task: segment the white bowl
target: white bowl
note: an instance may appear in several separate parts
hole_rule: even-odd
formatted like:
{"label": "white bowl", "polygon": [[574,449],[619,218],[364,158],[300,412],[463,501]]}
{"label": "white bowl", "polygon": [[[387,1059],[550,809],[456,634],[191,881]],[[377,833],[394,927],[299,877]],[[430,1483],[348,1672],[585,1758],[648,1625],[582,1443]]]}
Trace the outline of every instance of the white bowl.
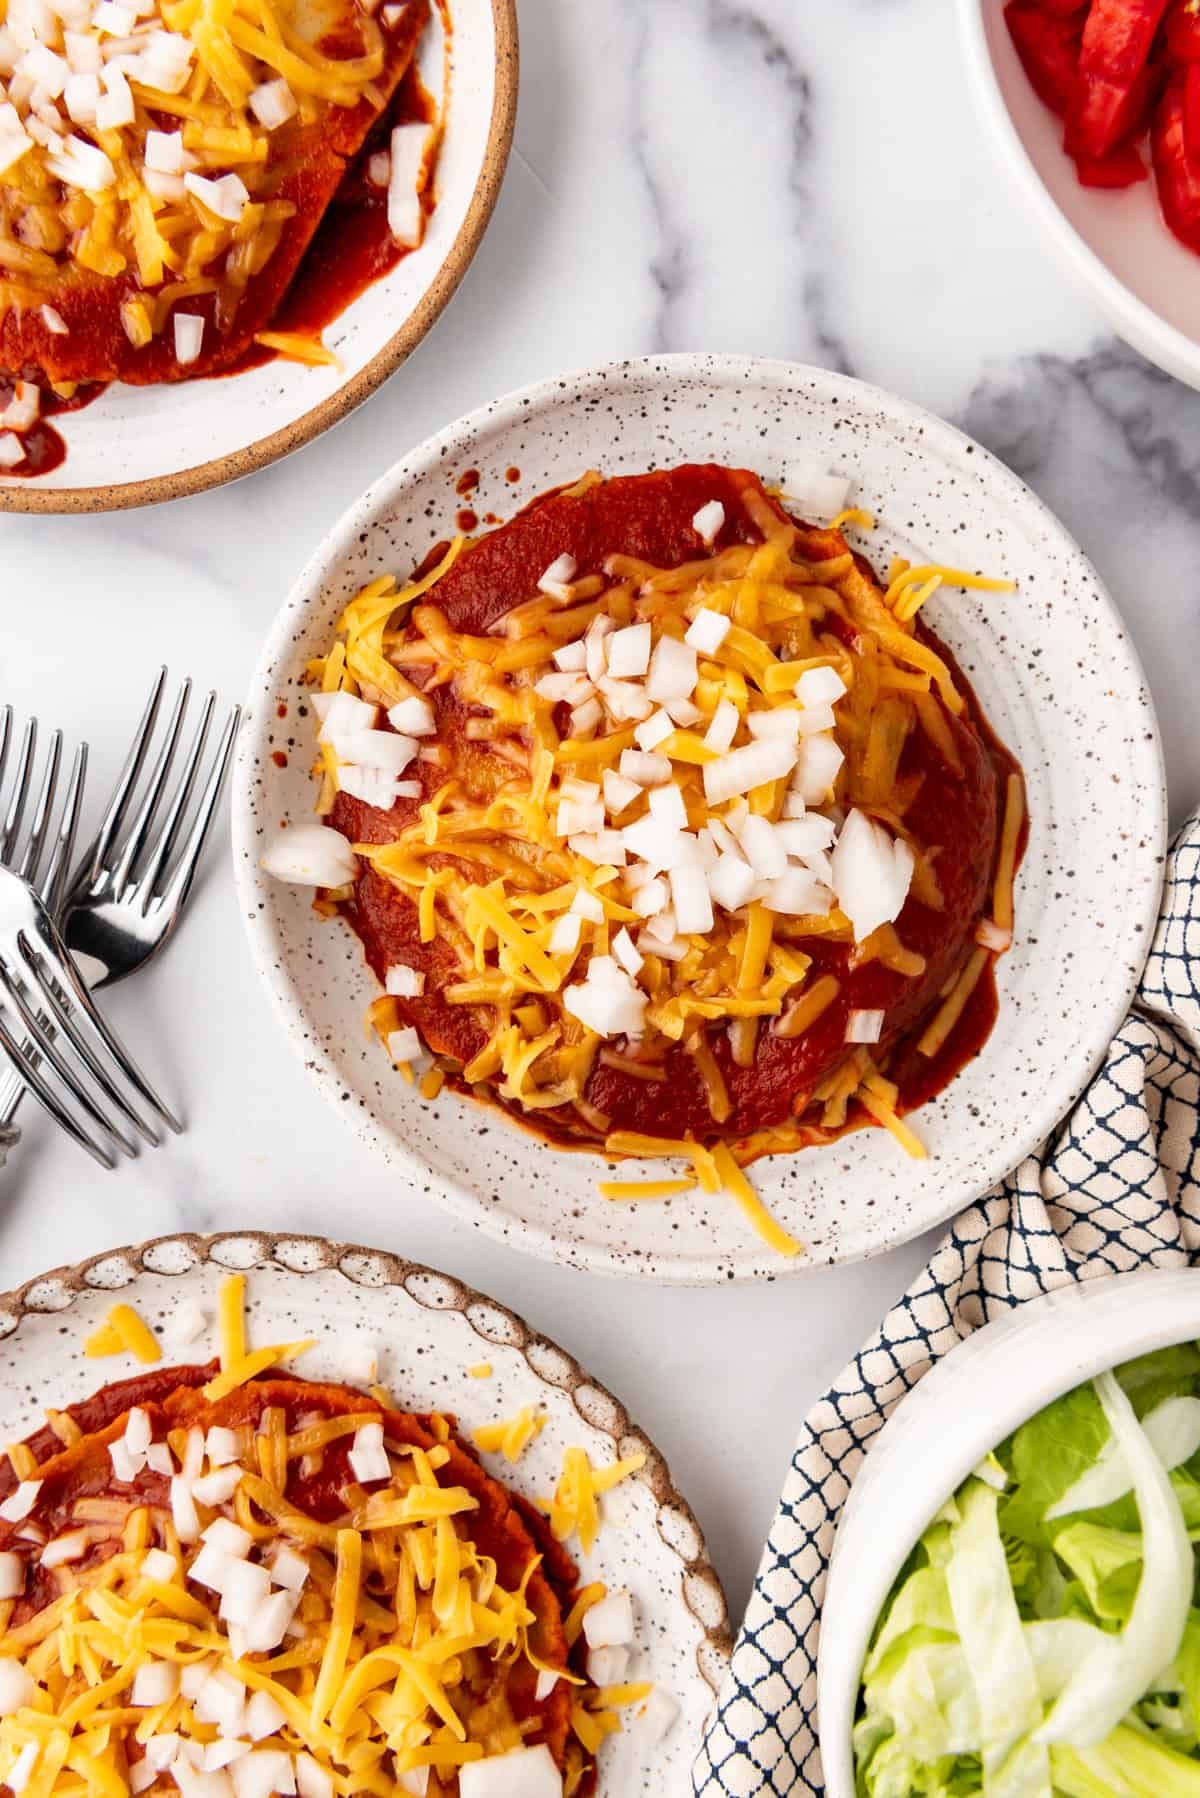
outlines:
{"label": "white bowl", "polygon": [[201,492],[266,466],[323,433],[369,397],[403,362],[435,322],[461,281],[490,218],[503,177],[515,121],[518,59],[515,0],[452,0],[452,29],[447,38],[444,12],[437,6],[417,52],[422,82],[443,109],[445,131],[436,170],[436,202],[422,245],[356,298],[322,333],[339,364],[311,369],[279,358],[237,375],[140,387],[114,383],[86,408],[54,419],[67,448],[64,462],[42,477],[21,478],[0,474],[0,511],[75,513],[139,506]]}
{"label": "white bowl", "polygon": [[1159,367],[1194,387],[1200,387],[1200,259],[1176,240],[1161,217],[1153,178],[1118,193],[1081,187],[1074,164],[1062,149],[1062,123],[1037,97],[1019,60],[1003,18],[1003,0],[957,0],[968,68],[978,109],[1003,164],[1011,171],[1033,216],[1060,258],[1121,336]]}
{"label": "white bowl", "polygon": [[984,1456],[1034,1413],[1097,1373],[1148,1352],[1200,1335],[1200,1271],[1145,1271],[1071,1285],[1016,1307],[1011,1314],[968,1337],[924,1377],[875,1438],[850,1493],[837,1531],[822,1612],[817,1697],[820,1748],[827,1798],[855,1798],[852,1734],[862,1665],[878,1615],[909,1552],[938,1509]]}
{"label": "white bowl", "polygon": [[[1115,611],[1082,553],[1030,492],[980,447],[909,403],[832,372],[760,359],[689,354],[634,360],[539,383],[454,423],[379,478],[318,548],[277,617],[254,674],[233,786],[235,865],[252,951],[293,1047],[338,1116],[392,1165],[397,1205],[428,1192],[469,1224],[529,1251],[597,1272],[690,1283],[765,1277],[875,1253],[943,1221],[1008,1172],[1054,1128],[1107,1050],[1137,984],[1158,910],[1165,831],[1162,771],[1150,695]],[[606,1163],[590,1153],[551,1153],[529,1133],[449,1092],[426,1104],[364,1035],[363,1014],[379,990],[349,929],[317,918],[308,891],[266,877],[259,860],[282,818],[303,819],[312,809],[310,726],[297,716],[308,658],[325,652],[347,599],[377,574],[410,568],[455,525],[458,474],[478,470],[475,510],[507,514],[590,466],[611,474],[716,458],[782,482],[800,447],[805,461],[847,475],[880,524],[866,551],[884,568],[894,553],[920,563],[942,556],[1016,580],[1018,596],[968,593],[930,600],[931,625],[946,639],[997,732],[1022,763],[1029,796],[1030,844],[1019,874],[1015,946],[1000,966],[1001,1014],[986,1047],[916,1119],[930,1158],[910,1160],[883,1130],[859,1130],[827,1147],[761,1159],[752,1177],[769,1210],[809,1249],[789,1264],[760,1242],[725,1196],[692,1192],[648,1205],[613,1205],[596,1192]],[[623,1163],[626,1178],[661,1176],[662,1163]]]}

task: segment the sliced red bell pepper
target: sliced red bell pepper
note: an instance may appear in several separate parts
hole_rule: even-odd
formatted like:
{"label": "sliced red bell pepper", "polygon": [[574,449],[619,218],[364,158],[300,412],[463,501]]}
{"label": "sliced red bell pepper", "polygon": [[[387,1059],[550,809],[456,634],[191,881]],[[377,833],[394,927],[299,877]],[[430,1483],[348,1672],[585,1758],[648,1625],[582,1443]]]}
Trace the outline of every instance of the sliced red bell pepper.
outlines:
{"label": "sliced red bell pepper", "polygon": [[1184,79],[1180,73],[1171,80],[1159,104],[1152,131],[1152,149],[1155,176],[1164,219],[1173,233],[1190,249],[1200,252],[1200,160],[1189,155],[1184,130]]}
{"label": "sliced red bell pepper", "polygon": [[1079,183],[1086,187],[1117,189],[1128,187],[1146,178],[1147,170],[1137,149],[1131,143],[1118,147],[1105,158],[1095,161],[1084,158],[1075,158]]}
{"label": "sliced red bell pepper", "polygon": [[1031,85],[1043,102],[1061,117],[1065,117],[1074,85],[1080,42],[1080,21],[1050,14],[1031,0],[1011,0],[1005,9],[1005,17],[1011,37]]}
{"label": "sliced red bell pepper", "polygon": [[1139,111],[1144,109],[1146,96],[1140,81],[1147,67],[1156,32],[1166,10],[1167,0],[1093,0],[1084,27],[1074,86],[1067,111],[1066,148],[1072,156],[1099,161],[1136,129]]}
{"label": "sliced red bell pepper", "polygon": [[1165,24],[1164,37],[1165,52],[1169,63],[1188,63],[1200,61],[1200,9],[1196,5],[1196,0],[1177,0],[1168,13]]}
{"label": "sliced red bell pepper", "polygon": [[1183,73],[1182,107],[1184,144],[1189,158],[1200,162],[1200,64],[1188,64]]}

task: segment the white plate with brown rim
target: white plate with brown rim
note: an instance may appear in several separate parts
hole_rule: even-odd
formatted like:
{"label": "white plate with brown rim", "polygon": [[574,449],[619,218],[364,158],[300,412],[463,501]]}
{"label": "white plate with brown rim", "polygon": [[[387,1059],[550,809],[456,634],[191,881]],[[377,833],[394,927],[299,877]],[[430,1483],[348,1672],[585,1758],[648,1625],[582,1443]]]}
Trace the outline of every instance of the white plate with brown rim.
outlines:
{"label": "white plate with brown rim", "polygon": [[[830,371],[756,359],[682,355],[621,363],[543,383],[494,402],[430,439],[377,481],[333,530],[301,575],[272,628],[253,681],[234,788],[235,864],[253,955],[295,1050],[340,1117],[393,1167],[399,1194],[429,1194],[472,1225],[530,1252],[594,1271],[692,1284],[761,1277],[876,1254],[943,1221],[1014,1167],[1055,1127],[1106,1051],[1141,973],[1157,911],[1165,840],[1165,790],[1155,715],[1139,662],[1110,599],[1083,553],[1036,497],[979,445],[912,404]],[[504,515],[593,466],[608,475],[717,459],[779,482],[797,459],[846,475],[880,526],[863,547],[880,568],[897,552],[919,562],[944,560],[1016,581],[1016,594],[954,592],[929,602],[930,623],[954,651],[992,726],[1024,766],[1032,828],[1017,887],[1015,945],[999,964],[1000,1018],[983,1052],[914,1117],[930,1158],[910,1161],[882,1130],[858,1130],[827,1147],[759,1160],[751,1171],[761,1198],[808,1252],[787,1263],[760,1244],[730,1200],[692,1192],[662,1201],[616,1205],[596,1192],[607,1164],[592,1154],[554,1152],[498,1115],[448,1093],[427,1104],[364,1036],[363,1012],[378,990],[348,927],[316,917],[307,891],[266,878],[258,861],[282,819],[302,820],[312,807],[311,722],[297,716],[306,659],[325,652],[345,601],[380,572],[406,574],[455,523],[457,478],[470,467],[481,474],[471,503],[480,516]],[[663,1166],[623,1162],[622,1176],[649,1178]]]}
{"label": "white plate with brown rim", "polygon": [[236,375],[146,386],[111,385],[82,410],[58,415],[52,422],[66,449],[59,465],[29,479],[0,472],[0,512],[93,512],[144,505],[205,491],[266,466],[319,436],[364,401],[398,368],[430,329],[455,292],[477,248],[498,196],[511,142],[517,104],[518,54],[515,0],[453,0],[447,12],[436,5],[418,51],[418,73],[446,123],[436,168],[435,203],[422,244],[361,293],[323,332],[338,366],[309,367],[278,358]]}
{"label": "white plate with brown rim", "polygon": [[[137,1371],[136,1365],[84,1358],[83,1343],[118,1299],[131,1304],[160,1337],[166,1362],[203,1359],[205,1342],[172,1348],[173,1327],[197,1306],[212,1320],[221,1281],[230,1271],[247,1272],[246,1311],[249,1343],[317,1337],[317,1344],[295,1365],[298,1375],[344,1381],[353,1352],[367,1347],[379,1357],[379,1377],[403,1408],[454,1414],[463,1432],[529,1405],[546,1414],[545,1425],[514,1467],[489,1455],[490,1470],[530,1500],[552,1494],[566,1447],[582,1446],[596,1466],[641,1451],[647,1463],[603,1500],[603,1525],[591,1554],[579,1558],[581,1579],[631,1591],[637,1631],[631,1677],[655,1682],[681,1705],[678,1719],[658,1742],[631,1711],[623,1731],[606,1742],[599,1758],[599,1795],[690,1793],[690,1766],[729,1660],[730,1638],[724,1597],[693,1513],[673,1485],[667,1463],[617,1399],[590,1379],[571,1356],[510,1311],[450,1277],[384,1252],[317,1238],[245,1233],[163,1237],[48,1272],[0,1298],[0,1399],[5,1442],[18,1439],[43,1423],[45,1408],[82,1399],[105,1382]],[[471,1377],[467,1368],[485,1362],[493,1368],[487,1379]]]}

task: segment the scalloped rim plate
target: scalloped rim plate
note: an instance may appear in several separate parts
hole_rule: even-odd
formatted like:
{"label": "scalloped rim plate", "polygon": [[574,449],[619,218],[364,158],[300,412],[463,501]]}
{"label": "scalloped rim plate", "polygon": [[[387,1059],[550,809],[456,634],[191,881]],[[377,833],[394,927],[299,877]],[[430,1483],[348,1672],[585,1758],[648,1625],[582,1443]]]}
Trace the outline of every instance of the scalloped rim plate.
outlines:
{"label": "scalloped rim plate", "polygon": [[453,0],[449,45],[438,3],[419,51],[419,68],[427,89],[441,96],[447,123],[437,169],[437,201],[421,246],[355,299],[323,333],[339,360],[338,367],[307,368],[280,358],[235,376],[138,387],[114,383],[89,406],[55,421],[68,447],[65,462],[43,478],[21,479],[0,474],[0,512],[95,512],[150,504],[207,490],[266,466],[317,437],[369,397],[403,362],[434,324],[464,276],[493,211],[506,166],[517,110],[518,48],[515,0]]}
{"label": "scalloped rim plate", "polygon": [[[724,1596],[693,1513],[673,1486],[668,1465],[617,1399],[589,1377],[571,1356],[507,1309],[451,1277],[382,1251],[310,1237],[246,1232],[162,1237],[51,1271],[0,1297],[0,1381],[4,1396],[4,1441],[17,1439],[44,1421],[44,1408],[81,1398],[129,1369],[84,1358],[82,1343],[120,1293],[161,1334],[165,1361],[195,1359],[205,1345],[172,1346],[172,1323],[182,1306],[199,1306],[213,1316],[219,1283],[229,1271],[247,1271],[248,1332],[252,1342],[319,1337],[296,1371],[312,1378],[344,1378],[338,1359],[355,1340],[380,1352],[380,1378],[405,1408],[453,1412],[464,1431],[529,1404],[546,1411],[548,1422],[514,1467],[488,1456],[491,1469],[527,1499],[551,1494],[566,1446],[583,1445],[597,1465],[641,1449],[648,1464],[604,1499],[604,1524],[592,1555],[580,1559],[581,1577],[632,1591],[638,1627],[632,1677],[652,1679],[680,1701],[681,1717],[658,1746],[639,1740],[636,1715],[602,1752],[599,1793],[626,1798],[690,1791],[690,1765],[730,1658],[730,1637]],[[465,1370],[481,1360],[493,1364],[492,1378],[475,1380]]]}
{"label": "scalloped rim plate", "polygon": [[[387,472],[341,520],[301,575],[268,636],[250,692],[233,793],[235,866],[252,952],[294,1049],[340,1116],[393,1167],[400,1199],[424,1191],[469,1223],[528,1251],[595,1271],[695,1284],[774,1276],[807,1263],[784,1261],[759,1243],[730,1199],[693,1193],[656,1203],[612,1204],[595,1191],[606,1164],[596,1155],[552,1151],[499,1114],[448,1093],[426,1105],[364,1036],[363,1013],[378,989],[348,928],[317,919],[306,891],[265,878],[258,859],[283,818],[305,818],[312,804],[310,720],[297,717],[306,660],[325,651],[344,603],[371,577],[414,567],[435,540],[454,531],[457,476],[469,466],[482,471],[473,509],[503,515],[593,465],[609,475],[708,459],[749,466],[773,482],[797,459],[846,473],[881,526],[862,546],[883,568],[897,551],[917,562],[941,558],[1017,579],[1017,595],[951,592],[930,602],[931,622],[950,644],[995,728],[1025,766],[1032,835],[1017,887],[1017,940],[1000,966],[1001,1016],[984,1052],[914,1118],[931,1158],[912,1162],[882,1130],[860,1130],[827,1147],[758,1161],[753,1179],[774,1215],[809,1246],[808,1265],[871,1256],[942,1222],[1015,1167],[1058,1123],[1105,1053],[1139,979],[1157,912],[1165,841],[1165,787],[1154,711],[1137,657],[1093,568],[1043,504],[988,452],[922,409],[837,373],[758,359],[681,355],[622,363],[537,384],[453,424]],[[633,1180],[663,1169],[622,1163]]]}

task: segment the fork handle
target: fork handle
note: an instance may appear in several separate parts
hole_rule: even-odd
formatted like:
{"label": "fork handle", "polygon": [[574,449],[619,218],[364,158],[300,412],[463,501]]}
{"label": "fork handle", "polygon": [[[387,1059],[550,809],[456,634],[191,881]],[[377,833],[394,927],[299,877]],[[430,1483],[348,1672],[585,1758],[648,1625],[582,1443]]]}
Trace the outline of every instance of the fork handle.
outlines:
{"label": "fork handle", "polygon": [[[4,1166],[7,1159],[8,1151],[15,1146],[20,1139],[20,1130],[7,1124],[0,1124],[0,1169]],[[16,1107],[14,1103],[12,1108],[15,1112]]]}

